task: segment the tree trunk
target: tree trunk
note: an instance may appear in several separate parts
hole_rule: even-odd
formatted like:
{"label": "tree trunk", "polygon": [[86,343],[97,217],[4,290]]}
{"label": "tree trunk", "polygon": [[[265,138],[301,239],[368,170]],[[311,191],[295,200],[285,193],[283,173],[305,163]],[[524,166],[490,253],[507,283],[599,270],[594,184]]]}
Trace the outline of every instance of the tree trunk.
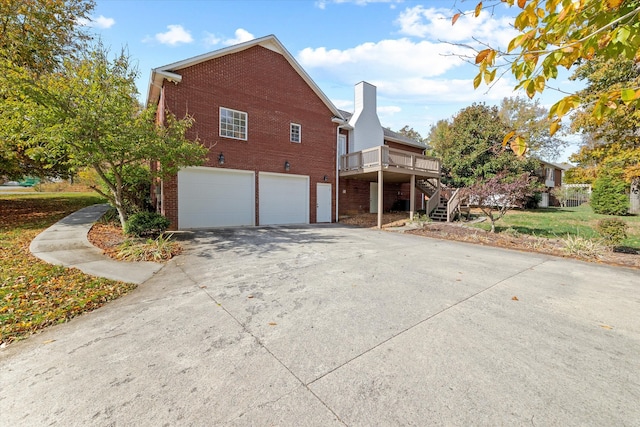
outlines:
{"label": "tree trunk", "polygon": [[630,191],[630,204],[629,213],[636,214],[640,214],[640,177],[637,177],[632,180]]}
{"label": "tree trunk", "polygon": [[126,221],[127,220],[127,216],[121,195],[117,194],[115,194],[115,207],[118,213],[118,214],[122,229],[124,230]]}

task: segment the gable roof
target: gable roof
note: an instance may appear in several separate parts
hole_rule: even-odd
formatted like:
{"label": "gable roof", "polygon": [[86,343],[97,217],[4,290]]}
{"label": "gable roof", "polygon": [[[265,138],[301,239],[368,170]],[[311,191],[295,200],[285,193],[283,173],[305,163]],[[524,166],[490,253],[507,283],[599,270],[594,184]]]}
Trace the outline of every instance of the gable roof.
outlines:
{"label": "gable roof", "polygon": [[559,169],[565,171],[570,169],[576,166],[574,166],[568,163],[556,163],[545,161],[541,159],[538,159],[539,162],[545,166],[550,167],[557,169]]}
{"label": "gable roof", "polygon": [[[425,144],[408,137],[399,133],[383,127],[384,139],[390,141],[410,146],[425,149],[430,148]],[[347,122],[353,114],[344,110],[340,110],[340,112]]]}
{"label": "gable roof", "polygon": [[206,61],[242,51],[255,46],[260,46],[282,55],[322,101],[337,118],[343,119],[340,112],[316,84],[290,53],[286,49],[278,39],[273,34],[263,37],[214,51],[156,68],[152,69],[147,99],[147,104],[158,104],[162,85],[164,79],[178,83],[183,79],[178,72],[182,69],[190,67]]}

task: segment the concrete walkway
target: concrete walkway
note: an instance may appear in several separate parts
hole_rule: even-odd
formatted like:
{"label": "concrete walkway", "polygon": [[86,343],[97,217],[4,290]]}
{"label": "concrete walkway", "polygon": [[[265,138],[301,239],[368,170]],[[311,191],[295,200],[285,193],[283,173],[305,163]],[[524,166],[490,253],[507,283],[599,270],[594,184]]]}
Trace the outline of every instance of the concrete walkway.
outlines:
{"label": "concrete walkway", "polygon": [[30,250],[35,256],[49,263],[69,267],[75,267],[87,274],[119,281],[140,284],[146,281],[162,268],[163,264],[148,262],[122,262],[116,261],[103,254],[101,250],[92,245],[87,239],[87,235],[92,226],[108,209],[110,205],[102,204],[84,208],[66,217],[39,234],[31,243]]}
{"label": "concrete walkway", "polygon": [[640,419],[640,276],[637,271],[542,255],[331,224],[323,226],[237,228],[193,233],[179,256],[134,291],[96,310],[0,350],[0,426],[128,426],[333,426],[637,426]]}

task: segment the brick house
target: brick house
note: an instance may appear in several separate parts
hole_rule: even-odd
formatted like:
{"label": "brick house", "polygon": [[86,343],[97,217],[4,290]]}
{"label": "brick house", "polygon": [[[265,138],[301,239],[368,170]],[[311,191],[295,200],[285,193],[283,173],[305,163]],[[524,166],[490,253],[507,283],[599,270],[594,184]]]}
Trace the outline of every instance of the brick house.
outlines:
{"label": "brick house", "polygon": [[158,121],[163,122],[166,110],[181,118],[189,113],[195,120],[187,135],[210,149],[204,166],[184,168],[177,175],[158,184],[154,196],[158,210],[170,219],[173,228],[182,229],[241,226],[335,222],[343,213],[374,212],[402,207],[411,212],[421,207],[424,199],[415,197],[416,177],[439,178],[439,161],[423,157],[424,145],[382,128],[375,112],[375,87],[365,82],[356,85],[355,112],[351,114],[337,109],[275,36],[271,35],[157,68],[152,70],[148,99],[149,105],[158,105]]}
{"label": "brick house", "polygon": [[553,189],[562,187],[562,179],[565,171],[572,167],[571,165],[565,164],[558,164],[540,160],[540,168],[536,173],[540,182],[544,184],[545,188],[541,193],[541,199],[539,203],[539,207],[560,206],[560,204],[551,193]]}

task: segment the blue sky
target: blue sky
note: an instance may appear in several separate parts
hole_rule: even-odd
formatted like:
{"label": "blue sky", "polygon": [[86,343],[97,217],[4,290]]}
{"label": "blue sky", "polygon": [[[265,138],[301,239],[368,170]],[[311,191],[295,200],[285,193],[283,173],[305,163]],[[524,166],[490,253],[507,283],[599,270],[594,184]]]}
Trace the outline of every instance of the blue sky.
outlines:
{"label": "blue sky", "polygon": [[[507,74],[490,89],[485,85],[474,91],[472,83],[476,69],[455,55],[469,52],[454,43],[478,46],[474,38],[495,46],[505,46],[515,33],[510,24],[517,9],[499,5],[491,13],[483,11],[478,18],[462,16],[453,27],[450,18],[458,11],[472,10],[478,2],[454,0],[423,1],[397,0],[339,0],[237,1],[215,0],[184,1],[158,0],[98,0],[89,27],[113,51],[119,51],[124,46],[138,63],[140,74],[138,85],[142,100],[146,99],[151,69],[265,35],[274,34],[296,59],[337,107],[352,111],[354,85],[363,80],[378,87],[378,111],[382,125],[397,130],[408,124],[425,137],[436,120],[449,118],[461,109],[475,102],[498,104],[505,96],[517,96],[511,76]],[[576,83],[567,81],[568,73],[563,73],[555,84],[565,90],[576,90]],[[562,96],[549,89],[540,100],[547,108]],[[566,156],[577,149],[573,145],[557,161],[566,161]]]}

